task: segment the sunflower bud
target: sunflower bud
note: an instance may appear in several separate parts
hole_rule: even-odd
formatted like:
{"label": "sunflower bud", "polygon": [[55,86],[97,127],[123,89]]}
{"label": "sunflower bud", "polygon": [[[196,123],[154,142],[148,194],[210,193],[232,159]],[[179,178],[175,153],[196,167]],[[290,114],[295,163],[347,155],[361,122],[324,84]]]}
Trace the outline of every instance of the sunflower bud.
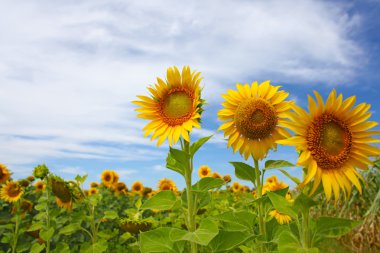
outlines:
{"label": "sunflower bud", "polygon": [[136,220],[124,219],[120,221],[120,226],[123,231],[126,231],[132,234],[139,234],[137,233],[148,231],[152,227],[152,223],[150,222]]}
{"label": "sunflower bud", "polygon": [[43,179],[47,176],[50,172],[48,168],[45,164],[41,164],[43,165],[38,165],[38,166],[34,168],[33,174],[36,178]]}

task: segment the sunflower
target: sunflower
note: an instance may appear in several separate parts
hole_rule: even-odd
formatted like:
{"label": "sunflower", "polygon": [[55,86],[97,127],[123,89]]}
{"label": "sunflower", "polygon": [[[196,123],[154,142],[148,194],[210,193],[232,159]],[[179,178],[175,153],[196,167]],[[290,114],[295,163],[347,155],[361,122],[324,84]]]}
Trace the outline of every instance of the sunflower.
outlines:
{"label": "sunflower", "polygon": [[11,202],[15,202],[19,200],[24,192],[23,191],[22,187],[16,182],[12,181],[8,181],[1,187],[0,194],[0,199],[3,199],[4,201]]}
{"label": "sunflower", "polygon": [[118,174],[114,171],[110,170],[104,170],[101,175],[101,179],[104,185],[109,188],[113,186],[112,185],[118,182],[119,178]]}
{"label": "sunflower", "polygon": [[73,201],[73,190],[71,189],[69,184],[59,177],[53,175],[50,179],[50,183],[52,191],[56,197],[56,201],[57,205],[61,208],[65,208],[69,210],[71,210]]}
{"label": "sunflower", "polygon": [[125,183],[121,182],[118,182],[114,184],[113,187],[114,190],[116,194],[122,194],[128,191],[128,189]]}
{"label": "sunflower", "polygon": [[204,102],[200,97],[201,92],[200,83],[202,79],[199,72],[191,72],[189,67],[184,66],[181,74],[176,66],[167,70],[167,78],[166,82],[157,77],[157,85],[148,87],[152,96],[137,96],[140,100],[132,102],[141,107],[135,110],[140,113],[137,117],[151,121],[143,129],[145,138],[152,133],[151,140],[158,138],[157,146],[160,146],[167,138],[170,146],[172,146],[177,143],[181,136],[189,143],[189,132],[191,132],[193,127],[200,128],[200,119],[202,111],[202,106]]}
{"label": "sunflower", "polygon": [[222,104],[224,108],[218,112],[218,116],[219,120],[226,121],[217,129],[224,131],[224,137],[228,136],[228,148],[232,146],[234,154],[238,150],[243,155],[246,161],[250,156],[257,160],[263,159],[267,154],[270,149],[278,147],[275,141],[290,137],[290,135],[282,126],[291,109],[292,102],[284,101],[288,96],[288,93],[282,90],[278,92],[279,86],[272,86],[268,80],[259,85],[255,81],[251,86],[247,85],[237,84],[237,90],[229,90],[221,96],[226,100]]}
{"label": "sunflower", "polygon": [[239,182],[234,182],[231,187],[233,192],[238,192],[242,189],[240,188],[243,188],[240,184]]}
{"label": "sunflower", "polygon": [[368,111],[371,105],[364,103],[354,106],[356,97],[352,96],[344,100],[341,93],[338,97],[335,88],[329,95],[325,105],[319,93],[315,91],[316,101],[308,95],[309,113],[298,106],[294,106],[295,113],[290,115],[291,122],[286,123],[287,127],[296,133],[296,136],[277,142],[282,144],[295,146],[297,150],[301,152],[297,165],[307,168],[307,173],[303,181],[300,186],[307,185],[314,177],[314,182],[310,194],[313,194],[322,181],[323,186],[327,199],[329,200],[333,191],[335,200],[338,199],[341,189],[346,197],[350,195],[352,182],[361,194],[361,185],[358,178],[362,179],[356,168],[365,170],[374,163],[367,157],[380,155],[380,149],[368,144],[379,142],[379,139],[371,137],[371,135],[380,134],[380,131],[367,131],[378,124],[372,121],[366,121],[372,115]]}
{"label": "sunflower", "polygon": [[91,182],[90,187],[92,188],[96,188],[100,185],[99,184],[95,182]]}
{"label": "sunflower", "polygon": [[42,181],[37,181],[34,185],[36,189],[37,192],[45,190],[46,186]]}
{"label": "sunflower", "polygon": [[227,174],[228,175],[224,175],[223,178],[224,182],[225,180],[225,183],[227,183],[231,182],[231,176]]}
{"label": "sunflower", "polygon": [[98,193],[98,189],[96,188],[91,187],[88,191],[88,195],[90,196],[91,195],[97,194]]}
{"label": "sunflower", "polygon": [[140,193],[142,193],[144,188],[142,183],[139,181],[137,181],[133,183],[131,187],[131,190],[134,192],[142,194]]}
{"label": "sunflower", "polygon": [[71,210],[72,208],[72,204],[73,204],[72,200],[63,200],[56,196],[56,204],[57,204],[59,208],[64,208],[68,210]]}
{"label": "sunflower", "polygon": [[277,210],[273,210],[269,212],[269,214],[270,216],[275,218],[279,224],[284,225],[282,224],[287,224],[291,221],[291,217],[285,214],[281,213]]}
{"label": "sunflower", "polygon": [[35,179],[35,177],[31,175],[32,176],[28,176],[27,179],[28,181],[33,182]]}
{"label": "sunflower", "polygon": [[[26,214],[27,213],[32,211],[33,209],[33,203],[28,200],[24,199],[23,199],[19,208],[20,208],[20,212],[22,217],[24,217]],[[14,205],[13,204],[11,211],[12,214],[16,214],[17,212],[17,207]]]}
{"label": "sunflower", "polygon": [[276,176],[272,176],[268,178],[267,177],[266,183],[263,185],[262,194],[264,194],[267,192],[271,191],[275,191],[283,189],[287,187],[288,187],[288,185],[281,181],[279,182]]}
{"label": "sunflower", "polygon": [[160,191],[167,190],[176,191],[177,189],[177,188],[173,180],[164,178],[160,180],[158,184],[158,190]]}
{"label": "sunflower", "polygon": [[211,176],[211,171],[210,167],[207,166],[207,165],[204,165],[200,166],[200,167],[198,171],[198,174],[200,178],[209,177]]}
{"label": "sunflower", "polygon": [[11,174],[8,169],[4,164],[0,164],[0,184],[5,183],[10,178]]}

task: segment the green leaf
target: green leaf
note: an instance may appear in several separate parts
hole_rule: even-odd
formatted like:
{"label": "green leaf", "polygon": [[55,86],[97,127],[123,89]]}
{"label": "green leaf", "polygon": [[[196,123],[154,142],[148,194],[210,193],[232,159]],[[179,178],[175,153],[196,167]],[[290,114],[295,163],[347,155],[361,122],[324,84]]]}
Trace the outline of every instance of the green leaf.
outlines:
{"label": "green leaf", "polygon": [[201,138],[195,142],[190,146],[190,155],[193,156],[194,156],[194,155],[199,149],[201,147],[214,135],[210,135],[212,136],[209,136]]}
{"label": "green leaf", "polygon": [[209,177],[205,177],[200,180],[195,184],[192,186],[192,190],[195,191],[199,191],[203,192],[206,191],[223,186],[225,182],[221,179]]}
{"label": "green leaf", "polygon": [[133,237],[129,232],[126,232],[122,234],[119,238],[119,243],[123,244],[124,243],[129,239]]}
{"label": "green leaf", "polygon": [[330,238],[334,238],[342,236],[348,233],[353,229],[363,223],[361,222],[363,221],[356,221],[347,219],[331,217],[319,217],[316,222],[316,234],[321,237]]}
{"label": "green leaf", "polygon": [[58,242],[55,250],[56,253],[66,253],[70,252],[70,249],[68,244],[63,242]]}
{"label": "green leaf", "polygon": [[189,158],[190,158],[188,154],[187,153],[183,151],[178,149],[170,148],[170,151],[169,151],[171,155],[177,162],[182,168],[187,169],[189,166]]}
{"label": "green leaf", "polygon": [[83,183],[86,179],[88,175],[87,174],[83,176],[77,175],[75,178],[75,180],[81,183]]}
{"label": "green leaf", "polygon": [[105,211],[104,213],[104,217],[102,218],[111,219],[115,219],[119,217],[117,213],[114,211]]}
{"label": "green leaf", "polygon": [[317,203],[312,199],[301,192],[297,197],[294,202],[294,205],[295,209],[300,210],[301,210],[304,212],[308,212],[308,210],[312,207],[317,205]]}
{"label": "green leaf", "polygon": [[170,238],[174,241],[180,241],[182,240],[194,242],[201,245],[208,245],[211,240],[218,234],[218,224],[211,220],[206,218],[202,220],[200,225],[198,229],[197,230],[193,232],[189,232],[184,230],[176,231],[172,231],[170,234]]}
{"label": "green leaf", "polygon": [[66,226],[61,229],[60,228],[59,234],[68,235],[70,235],[74,233],[80,229],[81,229],[81,227],[79,223],[72,223]]}
{"label": "green leaf", "polygon": [[290,216],[295,219],[297,219],[297,214],[293,209],[291,203],[290,203],[283,197],[273,192],[268,192],[267,194],[273,205],[275,209],[279,211],[281,213],[286,214]]}
{"label": "green leaf", "polygon": [[256,216],[256,215],[250,212],[246,211],[240,211],[238,212],[231,211],[223,213],[218,217],[218,218],[222,225],[224,231],[240,231],[242,232],[247,231],[251,231],[255,224]]}
{"label": "green leaf", "polygon": [[102,239],[100,240],[86,250],[84,253],[102,253],[106,251],[108,247],[108,242],[106,240]]}
{"label": "green leaf", "polygon": [[31,248],[30,251],[30,253],[39,253],[43,250],[45,249],[45,244],[42,244],[34,243]]}
{"label": "green leaf", "polygon": [[251,181],[254,185],[255,183],[256,177],[255,175],[255,171],[253,167],[245,163],[241,162],[229,162],[234,166],[235,170],[235,174],[239,179]]}
{"label": "green leaf", "polygon": [[172,191],[168,190],[164,190],[166,191],[161,191],[149,199],[145,201],[143,205],[142,204],[141,209],[148,209],[167,210],[172,209],[177,199],[175,195]]}
{"label": "green leaf", "polygon": [[268,160],[265,162],[265,166],[264,170],[276,169],[280,168],[289,167],[295,167],[295,165],[285,160]]}
{"label": "green leaf", "polygon": [[280,169],[280,171],[290,179],[297,184],[297,185],[301,183],[301,181],[299,179],[295,177],[290,175],[287,171],[283,170]]}
{"label": "green leaf", "polygon": [[46,241],[49,241],[53,235],[55,230],[53,229],[55,228],[51,227],[46,231],[47,230],[41,230],[39,234],[42,239]]}
{"label": "green leaf", "polygon": [[317,253],[320,251],[316,248],[304,249],[301,244],[297,237],[289,231],[284,231],[280,234],[278,244],[279,253]]}
{"label": "green leaf", "polygon": [[185,174],[185,168],[178,163],[173,157],[170,153],[169,153],[166,160],[166,166],[167,168],[176,172],[184,176]]}
{"label": "green leaf", "polygon": [[249,239],[253,237],[253,234],[246,233],[242,232],[226,231],[221,230],[218,234],[210,243],[209,246],[210,247],[212,251],[210,252],[231,252],[233,249],[242,244]]}
{"label": "green leaf", "polygon": [[141,253],[161,253],[165,252],[172,253],[182,253],[184,249],[185,243],[184,241],[180,241],[176,242],[170,239],[170,235],[173,231],[174,234],[183,230],[178,229],[166,227],[161,227],[154,230],[149,231],[140,233],[140,247]]}
{"label": "green leaf", "polygon": [[35,222],[37,223],[33,223],[29,228],[27,231],[34,231],[42,229],[44,226],[41,222]]}

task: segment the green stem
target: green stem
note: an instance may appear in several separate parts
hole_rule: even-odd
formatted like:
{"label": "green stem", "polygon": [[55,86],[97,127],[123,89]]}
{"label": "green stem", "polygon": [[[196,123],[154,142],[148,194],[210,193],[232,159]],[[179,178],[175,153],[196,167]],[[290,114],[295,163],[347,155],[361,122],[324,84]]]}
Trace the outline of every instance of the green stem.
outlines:
{"label": "green stem", "polygon": [[309,223],[309,210],[308,210],[302,213],[302,222],[303,240],[303,245],[304,249],[306,249],[310,248],[310,240]]}
{"label": "green stem", "polygon": [[[196,228],[195,213],[195,204],[196,204],[193,198],[192,189],[191,191],[192,181],[192,177],[193,163],[191,157],[189,160],[189,166],[185,171],[186,191],[187,195],[188,215],[188,231],[190,232],[194,232]],[[183,151],[190,155],[189,149],[190,143],[184,140]],[[195,242],[191,242],[191,252],[193,253],[197,253],[197,245]]]}
{"label": "green stem", "polygon": [[92,205],[90,205],[90,209],[91,223],[92,240],[92,241],[93,247],[94,245],[97,241],[97,230],[95,222],[95,207]]}
{"label": "green stem", "polygon": [[16,251],[17,244],[18,240],[19,228],[21,218],[20,209],[20,205],[19,200],[16,204],[16,218],[15,229],[14,233],[12,249],[12,253],[15,253]]}
{"label": "green stem", "polygon": [[[50,224],[49,201],[50,198],[49,189],[48,179],[46,179],[46,193],[47,197],[46,208],[47,230],[51,229],[50,228]],[[51,239],[47,240],[46,245],[46,253],[49,253],[50,251],[50,240]]]}
{"label": "green stem", "polygon": [[[264,221],[263,206],[262,201],[259,201],[258,203],[258,207],[259,225],[259,230],[261,235],[265,237],[266,233],[266,230]],[[262,181],[260,180],[260,176],[259,161],[256,159],[254,159],[255,171],[256,175],[256,179],[257,191],[256,191],[258,198],[261,198],[262,196]],[[264,243],[263,242],[260,248],[260,252],[264,252],[266,251]]]}

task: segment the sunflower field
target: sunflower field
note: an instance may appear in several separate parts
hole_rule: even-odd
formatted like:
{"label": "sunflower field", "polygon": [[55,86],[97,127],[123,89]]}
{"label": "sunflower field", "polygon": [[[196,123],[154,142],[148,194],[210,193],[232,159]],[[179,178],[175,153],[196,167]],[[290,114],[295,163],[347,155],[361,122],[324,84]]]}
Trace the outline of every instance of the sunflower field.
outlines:
{"label": "sunflower field", "polygon": [[[191,135],[193,128],[201,128],[202,115],[206,102],[202,97],[201,74],[185,66],[181,71],[176,67],[168,68],[165,80],[158,78],[156,84],[148,87],[149,96],[139,95],[134,103],[139,118],[149,121],[143,129],[144,136],[156,140],[158,146],[168,145],[168,155],[164,158],[167,168],[181,175],[186,187],[180,190],[174,181],[168,178],[157,179],[157,186],[147,186],[138,181],[128,186],[121,181],[117,171],[104,170],[97,182],[86,183],[86,176],[78,176],[70,180],[66,180],[55,174],[44,163],[31,169],[31,175],[23,179],[15,179],[6,164],[0,164],[0,253],[17,252],[45,253],[82,252],[90,253],[115,252],[169,253],[224,252],[248,253],[253,252],[306,253],[329,252],[380,252],[380,220],[379,216],[380,194],[379,188],[380,150],[376,145],[380,131],[375,129],[378,123],[368,120],[371,116],[370,105],[366,103],[356,104],[356,96],[346,98],[333,89],[325,101],[316,90],[314,96],[308,96],[308,106],[307,111],[288,98],[289,94],[279,86],[274,86],[269,82],[246,84],[236,84],[236,89],[227,90],[222,96],[224,100],[217,115],[220,122],[219,131],[223,132],[227,145],[234,153],[239,152],[235,161],[230,161],[231,172],[240,180],[233,182],[231,175],[222,175],[205,164],[195,169],[194,162],[197,153],[213,135],[194,140]],[[293,146],[298,155],[298,161],[272,160],[269,151],[276,152],[278,144]],[[296,186],[291,188],[276,176],[266,176],[268,170],[275,171],[293,181]],[[300,179],[288,172],[289,167],[298,167],[304,174]]]}

